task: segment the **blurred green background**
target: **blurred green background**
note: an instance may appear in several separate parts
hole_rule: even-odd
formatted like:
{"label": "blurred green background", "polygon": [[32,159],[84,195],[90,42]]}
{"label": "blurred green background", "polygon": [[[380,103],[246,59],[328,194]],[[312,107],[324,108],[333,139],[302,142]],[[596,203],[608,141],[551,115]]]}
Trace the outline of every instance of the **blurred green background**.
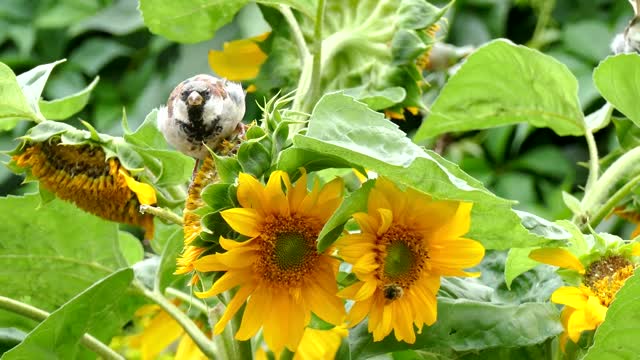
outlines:
{"label": "blurred green background", "polygon": [[[78,126],[78,117],[88,121],[103,133],[121,134],[120,122],[124,108],[132,128],[136,127],[152,109],[163,104],[172,88],[183,79],[199,73],[211,73],[207,60],[208,49],[220,49],[225,41],[257,35],[268,29],[255,3],[245,7],[230,24],[218,31],[211,41],[188,45],[178,44],[150,33],[144,26],[135,0],[1,0],[0,5],[0,59],[19,74],[37,65],[64,58],[68,61],[55,68],[43,94],[45,99],[60,98],[83,89],[99,74],[100,79],[86,108],[68,121]],[[610,53],[609,44],[616,33],[622,31],[632,16],[631,6],[623,0],[458,0],[448,13],[441,40],[459,46],[478,46],[492,39],[503,37],[545,52],[566,64],[580,81],[579,97],[586,114],[596,110],[604,103],[594,87],[591,76],[594,67]],[[575,163],[586,161],[587,153],[583,138],[559,137],[547,129],[535,129],[525,124],[474,132],[446,134],[431,145],[498,194],[521,202],[516,207],[552,219],[567,218],[571,214],[562,201],[561,191],[578,193],[586,178],[586,170]],[[21,179],[0,166],[0,195],[24,192],[19,186]],[[596,134],[601,154],[605,154],[618,147],[615,129],[612,125]],[[0,151],[15,147],[14,138],[22,135],[31,124],[25,122],[13,130],[0,132]],[[432,102],[449,73],[443,72],[428,75],[433,88],[424,95],[428,104]],[[422,121],[421,115],[397,122],[410,136]],[[620,229],[624,222],[613,220],[605,224],[607,230],[628,233],[629,228]],[[250,94],[246,121],[258,116],[255,100]]]}

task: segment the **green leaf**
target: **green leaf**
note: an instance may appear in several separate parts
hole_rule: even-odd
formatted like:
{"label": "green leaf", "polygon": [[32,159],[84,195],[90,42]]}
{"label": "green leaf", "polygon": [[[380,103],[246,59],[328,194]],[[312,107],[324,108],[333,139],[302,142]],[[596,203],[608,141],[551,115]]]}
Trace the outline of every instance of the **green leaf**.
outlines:
{"label": "green leaf", "polygon": [[29,105],[33,114],[35,114],[38,118],[42,119],[39,107],[39,102],[45,85],[53,68],[66,60],[62,59],[55,62],[38,66],[28,71],[17,76],[16,78]]}
{"label": "green leaf", "polygon": [[613,122],[616,130],[616,135],[619,143],[621,147],[625,150],[630,150],[637,146],[640,146],[640,128],[634,123],[628,119],[624,118],[613,118]]}
{"label": "green leaf", "polygon": [[278,168],[293,172],[305,164],[328,162],[327,158],[340,158],[340,163],[333,163],[331,167],[341,166],[346,162],[348,167],[365,168],[384,176],[397,183],[409,186],[440,199],[461,200],[474,202],[470,232],[467,236],[482,242],[486,248],[504,249],[512,247],[524,247],[549,242],[544,238],[530,233],[520,224],[521,220],[511,209],[512,202],[497,197],[484,188],[480,182],[462,171],[458,166],[447,161],[432,151],[426,151],[411,142],[397,126],[385,119],[382,114],[372,111],[364,104],[357,102],[352,98],[338,93],[325,95],[318,103],[311,116],[306,136],[298,135],[294,137],[294,150],[289,151],[285,150],[278,161]]}
{"label": "green leaf", "polygon": [[128,264],[130,266],[144,259],[144,249],[139,239],[130,233],[123,231],[119,231],[118,240],[120,252],[121,252]]}
{"label": "green leaf", "polygon": [[476,351],[499,347],[521,347],[539,344],[563,331],[559,319],[559,313],[554,304],[529,303],[517,305],[499,305],[461,299],[457,300],[438,298],[438,321],[432,326],[424,328],[421,334],[416,334],[416,343],[410,344],[395,341],[393,334],[378,342],[373,342],[371,335],[367,331],[367,323],[362,323],[349,333],[353,359],[365,359],[390,352],[408,349],[423,349],[436,352],[449,352]]}
{"label": "green leaf", "polygon": [[22,92],[19,84],[14,73],[8,66],[3,63],[0,63],[0,125],[9,120],[14,127],[17,122],[12,118],[27,119],[37,119],[37,117],[33,110],[30,106]]}
{"label": "green leaf", "polygon": [[600,325],[596,331],[593,345],[583,359],[586,360],[593,360],[626,359],[636,358],[640,351],[640,342],[637,341],[640,336],[640,303],[638,299],[640,296],[640,275],[637,271],[636,274],[629,278],[621,289],[617,293],[615,299],[607,311],[605,321]]}
{"label": "green leaf", "polygon": [[313,0],[258,0],[255,2],[262,4],[272,6],[283,5],[288,6],[295,9],[300,11],[311,18],[315,18],[316,9],[317,5],[317,1]]}
{"label": "green leaf", "polygon": [[505,265],[504,279],[509,289],[514,279],[520,275],[540,265],[540,263],[529,258],[529,254],[534,248],[513,248],[509,250]]}
{"label": "green leaf", "polygon": [[54,310],[75,295],[101,278],[120,268],[128,266],[120,252],[118,241],[118,225],[82,211],[71,204],[59,200],[55,200],[40,206],[40,195],[35,194],[22,197],[0,198],[0,213],[11,214],[11,221],[0,222],[0,276],[0,287],[4,296],[12,297],[48,311]]}
{"label": "green leaf", "polygon": [[366,211],[369,193],[375,183],[374,181],[368,181],[363,184],[361,188],[353,192],[345,198],[337,210],[332,215],[326,223],[318,236],[318,242],[317,247],[319,252],[323,252],[327,248],[339,237],[346,223],[355,212]]}
{"label": "green leaf", "polygon": [[595,84],[597,88],[605,99],[613,105],[618,110],[625,115],[638,126],[640,126],[640,102],[637,101],[637,87],[640,80],[640,55],[636,54],[619,54],[621,55],[611,56],[602,61],[594,71],[593,76]]}
{"label": "green leaf", "polygon": [[219,28],[231,21],[233,17],[248,1],[244,0],[231,1],[223,0],[201,0],[186,2],[169,2],[162,0],[140,0],[140,9],[145,24],[152,33],[163,36],[171,40],[182,43],[195,43],[211,39]]}
{"label": "green leaf", "polygon": [[216,211],[231,207],[233,206],[233,202],[230,196],[230,190],[231,184],[225,183],[219,183],[217,184],[211,184],[205,187],[202,191],[201,195],[206,204],[213,208]]}
{"label": "green leaf", "polygon": [[562,193],[562,197],[565,204],[572,212],[574,214],[579,215],[577,214],[582,214],[582,210],[580,200],[579,200],[574,196],[564,191]]}
{"label": "green leaf", "polygon": [[611,120],[611,116],[614,109],[612,105],[608,101],[598,110],[588,115],[585,119],[587,126],[590,131],[595,133],[599,130],[605,128],[609,124]]}
{"label": "green leaf", "polygon": [[100,77],[96,77],[88,86],[81,91],[63,98],[49,101],[45,100],[40,100],[39,103],[40,110],[45,118],[49,120],[64,120],[81,111],[87,104],[92,90],[97,84]]}
{"label": "green leaf", "polygon": [[537,127],[548,127],[560,135],[582,135],[586,128],[577,95],[578,82],[566,66],[554,59],[535,50],[513,44],[505,40],[495,40],[481,47],[468,57],[457,73],[451,77],[432,106],[430,116],[425,120],[415,136],[417,142],[446,132],[482,129],[521,122],[526,122]]}
{"label": "green leaf", "polygon": [[243,170],[238,160],[234,157],[220,156],[213,154],[215,165],[216,170],[217,170],[222,183],[234,183],[239,173]]}
{"label": "green leaf", "polygon": [[383,110],[403,101],[406,96],[406,91],[401,87],[396,86],[385,88],[381,90],[372,89],[363,85],[361,86],[344,90],[344,94],[351,96],[360,101],[368,105],[372,110]]}
{"label": "green leaf", "polygon": [[162,252],[159,266],[158,266],[154,284],[154,289],[161,293],[174,282],[180,279],[174,272],[176,271],[176,260],[184,245],[184,237],[182,229],[179,229],[172,233],[169,237],[165,244],[164,248]]}
{"label": "green leaf", "polygon": [[239,163],[242,168],[243,172],[252,174],[257,177],[261,177],[271,166],[271,154],[260,142],[249,140],[242,143],[238,151],[237,158]]}
{"label": "green leaf", "polygon": [[91,353],[80,344],[81,337],[87,332],[106,343],[133,314],[135,310],[140,304],[140,299],[133,296],[127,290],[133,278],[133,271],[129,269],[122,269],[97,282],[52,313],[49,317],[30,332],[22,343],[3,355],[2,359],[38,359],[61,358],[88,359],[95,358],[95,354]]}

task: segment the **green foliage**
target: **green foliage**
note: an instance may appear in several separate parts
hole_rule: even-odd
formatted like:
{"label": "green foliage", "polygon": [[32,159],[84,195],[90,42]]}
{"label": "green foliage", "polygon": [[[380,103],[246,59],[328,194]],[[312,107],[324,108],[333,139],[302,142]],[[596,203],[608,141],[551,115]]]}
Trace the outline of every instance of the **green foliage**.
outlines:
{"label": "green foliage", "polygon": [[32,331],[26,337],[20,344],[3,355],[2,359],[47,358],[62,358],[71,357],[79,359],[92,359],[95,355],[82,347],[79,340],[87,331],[102,340],[110,338],[118,327],[123,325],[141,303],[135,296],[127,290],[133,279],[133,271],[129,269],[122,269],[98,281],[55,311]]}
{"label": "green foliage", "polygon": [[[0,241],[0,262],[3,273],[3,295],[26,301],[33,305],[49,311],[54,310],[75,295],[101,278],[121,268],[129,266],[119,250],[118,239],[119,235],[117,225],[88,214],[65,202],[58,200],[39,206],[40,198],[36,195],[28,195],[24,197],[8,197],[0,199],[0,208],[4,214],[13,213],[12,221],[0,222],[0,231],[4,235]],[[86,241],[85,230],[91,228],[91,241]]]}
{"label": "green foliage", "polygon": [[244,0],[233,1],[217,0],[202,0],[184,3],[155,0],[142,0],[139,5],[146,25],[150,31],[177,42],[193,43],[206,40],[212,37],[217,30],[232,19],[235,14],[248,2]]}
{"label": "green foliage", "polygon": [[[495,249],[529,246],[549,242],[545,238],[528,232],[521,224],[521,220],[511,209],[511,203],[492,194],[477,181],[462,171],[455,165],[443,159],[433,152],[427,151],[410,142],[396,126],[384,119],[382,115],[368,109],[366,105],[342,94],[330,94],[324,96],[315,108],[310,120],[307,134],[294,137],[294,147],[314,152],[316,156],[310,156],[315,163],[325,156],[338,158],[352,166],[364,167],[401,184],[410,186],[440,199],[463,200],[477,202],[472,209],[472,228],[469,236],[482,242],[485,247]],[[286,162],[286,170],[292,171],[307,164],[304,157],[297,157],[298,163]],[[372,148],[367,144],[377,144]],[[532,229],[539,224],[531,224]],[[500,234],[510,234],[506,238]]]}
{"label": "green foliage", "polygon": [[640,106],[630,94],[634,94],[637,82],[640,81],[640,72],[637,71],[640,65],[640,55],[636,54],[625,54],[607,58],[596,68],[593,75],[596,86],[604,98],[612,104],[617,109],[625,115],[638,126],[640,126]]}
{"label": "green foliage", "polygon": [[416,142],[445,132],[481,129],[520,122],[525,122],[538,127],[549,127],[560,135],[582,135],[586,127],[577,96],[578,85],[576,79],[564,65],[550,57],[522,46],[517,46],[503,40],[496,40],[482,47],[469,57],[457,73],[450,79],[433,105],[429,116],[416,134]]}

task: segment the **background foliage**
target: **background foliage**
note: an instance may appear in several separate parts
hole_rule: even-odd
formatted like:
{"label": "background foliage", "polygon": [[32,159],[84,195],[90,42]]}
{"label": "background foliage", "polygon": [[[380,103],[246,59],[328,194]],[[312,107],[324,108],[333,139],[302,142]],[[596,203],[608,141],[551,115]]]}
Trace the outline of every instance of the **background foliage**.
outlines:
{"label": "background foliage", "polygon": [[[517,123],[526,120],[527,114],[515,114],[514,105],[530,105],[532,100],[497,91],[503,84],[485,83],[473,93],[448,70],[434,71],[427,78],[433,86],[419,99],[409,88],[406,106],[426,105],[445,130],[421,127],[422,115],[405,112],[406,120],[394,120],[414,141],[431,149],[405,171],[429,173],[429,179],[416,178],[411,185],[425,192],[458,196],[456,188],[443,189],[437,180],[457,176],[481,188],[466,196],[485,201],[474,209],[474,216],[486,219],[493,226],[474,225],[471,234],[484,237],[487,249],[506,250],[505,242],[491,240],[491,234],[532,218],[528,215],[517,216],[509,210],[511,204],[483,190],[483,186],[501,198],[519,201],[514,207],[551,220],[568,219],[572,213],[563,201],[562,191],[579,196],[588,174],[577,162],[587,162],[588,154],[582,136],[588,127],[603,127],[595,135],[601,153],[639,144],[626,123],[640,121],[638,106],[616,92],[617,85],[636,78],[615,72],[638,59],[621,57],[602,64],[592,78],[593,69],[609,54],[609,43],[632,16],[627,2],[610,0],[573,1],[537,0],[458,0],[446,14],[449,23],[438,32],[439,39],[458,46],[484,47],[466,60],[468,67],[460,71],[491,73],[522,71],[542,87],[531,89],[535,103],[553,107],[563,118],[543,118],[533,125]],[[160,25],[148,20],[146,28],[135,0],[53,0],[0,2],[0,59],[18,75],[38,65],[67,58],[52,71],[39,106],[44,114],[59,99],[72,96],[77,104],[89,104],[78,114],[57,109],[57,116],[78,127],[82,118],[102,133],[122,136],[120,123],[124,107],[131,130],[144,123],[147,113],[165,102],[167,95],[178,82],[197,73],[211,73],[206,57],[209,49],[220,49],[225,41],[258,35],[269,29],[257,3],[229,2],[229,14],[242,7],[232,22],[217,30],[213,40],[205,35],[218,24],[202,20],[202,28],[189,34],[187,43],[179,44],[150,33]],[[26,340],[5,357],[38,352],[46,332],[66,333],[62,320],[66,316],[78,317],[81,330],[67,333],[66,341],[55,345],[62,355],[72,352],[81,358],[91,356],[79,343],[84,331],[104,340],[112,338],[145,300],[140,294],[127,293],[122,298],[104,289],[127,288],[132,272],[120,269],[136,263],[137,280],[161,291],[170,286],[183,287],[183,280],[170,276],[181,242],[181,234],[159,224],[160,239],[145,248],[124,227],[92,218],[93,240],[78,247],[80,230],[72,228],[50,228],[52,217],[82,219],[90,216],[59,200],[40,206],[40,197],[29,194],[24,202],[10,196],[0,201],[0,211],[15,214],[10,221],[0,221],[0,234],[42,239],[42,243],[26,244],[19,256],[0,258],[4,274],[14,279],[0,295],[21,297],[26,291],[37,289],[33,298],[20,299],[51,312],[69,300],[62,312],[54,313],[34,331],[35,322],[0,311],[0,344],[7,346]],[[494,251],[483,265],[483,281],[464,285],[449,283],[438,307],[444,319],[418,340],[419,350],[396,354],[397,359],[453,357],[464,358],[537,358],[552,355],[556,346],[547,336],[561,332],[553,305],[544,302],[559,283],[556,276],[539,267],[519,277],[503,277],[505,253]],[[410,153],[400,156],[373,150],[365,156],[345,148],[357,148],[359,140],[341,136],[341,127],[353,126],[351,114],[323,122],[333,108],[344,105],[345,96],[325,96],[314,112],[307,136],[294,138],[296,148],[279,165],[290,172],[307,163],[313,151],[352,161],[367,168],[398,179],[407,175],[393,167],[417,158]],[[273,73],[289,76],[268,78],[261,74],[256,81],[258,92],[248,97],[247,120],[261,116],[254,100],[272,96],[278,89],[295,85],[298,74],[280,66],[295,49],[291,44],[274,42],[262,44],[267,49],[285,49],[264,65]],[[483,117],[480,107],[473,107],[475,114],[459,113],[458,117],[480,118],[484,126],[456,125],[455,104],[433,100],[446,91],[463,93],[469,104],[478,104],[489,93],[505,108],[503,115]],[[414,145],[400,132],[387,125],[388,133],[361,133],[363,144],[374,142],[390,146],[402,142],[411,153]],[[520,228],[512,234],[511,246],[543,244],[558,238],[542,225],[542,234]],[[612,124],[597,124],[584,117],[605,105],[600,93],[630,119],[616,118]],[[21,179],[0,166],[0,196],[33,192],[33,185],[20,186]],[[397,343],[353,343],[352,355],[359,359],[387,352]],[[0,151],[16,147],[15,137],[23,135],[31,123],[22,122],[0,131]],[[342,77],[331,67],[320,78],[328,88],[351,87],[353,78]],[[599,228],[628,238],[632,227],[614,216]],[[387,126],[383,115],[348,104],[365,115],[358,118],[359,125]],[[125,135],[142,146],[153,143],[160,135],[144,126],[137,133]],[[485,323],[493,335],[477,332],[477,321],[505,316],[520,319],[511,323]],[[153,18],[171,17],[152,1],[145,1],[140,9]],[[521,70],[515,60],[508,64],[496,63],[495,54],[511,59],[524,58],[534,65]],[[523,47],[512,47],[494,38],[505,38],[549,54],[550,59]],[[87,297],[100,300],[94,308],[104,308],[104,314],[81,308]],[[440,159],[449,159],[481,184],[452,166],[443,170]],[[44,260],[55,256],[61,266],[43,270]],[[151,247],[158,254],[169,254],[138,262]],[[264,17],[272,24],[282,20],[264,7]],[[529,331],[529,338],[506,339],[509,333]],[[333,241],[331,229],[324,229],[320,243]],[[303,12],[312,14],[315,7],[292,1]],[[187,165],[175,175],[174,183],[189,175]],[[384,108],[373,95],[369,106],[379,111]],[[104,328],[100,323],[105,316],[117,319]],[[102,277],[102,281],[75,298],[71,298]],[[183,24],[177,22],[168,32],[180,33]],[[118,247],[105,255],[95,249]],[[607,328],[595,340],[612,336]],[[359,331],[366,332],[366,324],[351,335],[357,340]],[[166,150],[150,146],[158,157]],[[377,78],[357,80],[375,85]],[[310,33],[312,24],[301,23],[304,30]],[[526,89],[527,83],[508,84]],[[71,279],[60,285],[59,277]],[[144,124],[154,121],[153,112]],[[285,26],[272,32],[286,32]],[[397,95],[392,87],[388,97]]]}

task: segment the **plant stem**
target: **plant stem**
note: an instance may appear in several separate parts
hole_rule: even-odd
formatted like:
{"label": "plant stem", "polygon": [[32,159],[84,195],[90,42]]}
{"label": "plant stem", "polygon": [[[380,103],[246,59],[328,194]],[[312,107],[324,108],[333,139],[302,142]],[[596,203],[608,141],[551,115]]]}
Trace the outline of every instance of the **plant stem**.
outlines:
{"label": "plant stem", "polygon": [[300,27],[293,13],[289,7],[284,5],[279,5],[278,9],[282,14],[287,22],[292,32],[295,42],[297,46],[300,58],[301,66],[304,67],[305,63],[310,56],[310,54],[302,32]]}
{"label": "plant stem", "polygon": [[588,148],[589,154],[589,173],[585,189],[585,193],[589,192],[598,179],[599,173],[599,158],[598,154],[597,145],[593,134],[590,129],[586,129],[585,136]]}
{"label": "plant stem", "polygon": [[148,213],[167,221],[179,225],[183,226],[183,218],[169,210],[162,208],[149,205],[140,205],[139,211],[143,214]]}
{"label": "plant stem", "polygon": [[602,175],[586,192],[581,203],[581,207],[587,215],[593,212],[598,213],[593,209],[598,209],[608,196],[614,186],[625,176],[636,176],[640,166],[640,147],[637,147],[624,154],[613,163],[609,167]]}
{"label": "plant stem", "polygon": [[[37,321],[45,321],[50,315],[48,312],[32,306],[4,296],[0,296],[0,308]],[[108,360],[124,360],[124,358],[99,340],[88,334],[84,334],[80,340],[83,345],[98,355],[103,359]]]}
{"label": "plant stem", "polygon": [[136,281],[134,284],[141,293],[146,297],[157,304],[175,320],[185,331],[192,339],[201,351],[210,359],[216,358],[215,344],[209,339],[203,333],[190,318],[160,293],[149,290],[140,283]]}
{"label": "plant stem", "polygon": [[318,0],[317,10],[314,31],[314,39],[313,58],[310,89],[303,111],[311,112],[312,108],[320,97],[321,89],[322,55],[323,33],[323,28],[325,4],[325,0]]}
{"label": "plant stem", "polygon": [[640,183],[640,174],[628,182],[622,187],[601,206],[594,215],[589,221],[589,224],[594,228],[607,216],[612,209],[632,191],[634,187]]}
{"label": "plant stem", "polygon": [[183,292],[174,288],[168,287],[164,290],[166,294],[177,298],[193,306],[200,311],[205,314],[207,314],[209,310],[206,304],[196,299],[191,295]]}

